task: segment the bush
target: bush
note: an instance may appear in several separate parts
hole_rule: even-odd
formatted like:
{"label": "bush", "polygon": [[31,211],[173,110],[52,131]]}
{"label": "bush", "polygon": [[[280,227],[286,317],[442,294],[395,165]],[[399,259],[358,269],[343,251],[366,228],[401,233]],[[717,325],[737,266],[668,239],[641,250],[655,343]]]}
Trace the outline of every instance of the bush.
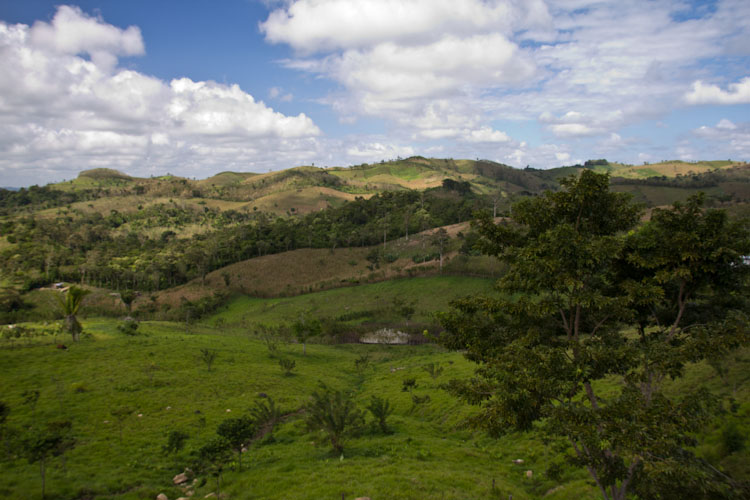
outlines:
{"label": "bush", "polygon": [[323,432],[329,440],[334,452],[338,454],[342,453],[345,440],[355,431],[359,429],[364,421],[362,413],[356,406],[351,396],[341,391],[331,389],[321,382],[321,391],[313,393],[310,401],[305,408],[307,413],[306,422],[309,430]]}
{"label": "bush", "polygon": [[281,369],[285,376],[291,376],[293,371],[296,366],[296,361],[285,358],[281,358],[279,361],[279,365]]}
{"label": "bush", "polygon": [[370,404],[367,408],[376,420],[378,426],[383,433],[390,433],[390,429],[388,428],[386,420],[389,415],[393,412],[393,408],[388,400],[377,396],[372,396]]}
{"label": "bush", "polygon": [[134,336],[138,335],[139,323],[132,318],[127,318],[122,321],[118,326],[117,324],[117,329],[119,332],[129,336]]}
{"label": "bush", "polygon": [[162,448],[165,454],[172,454],[177,453],[183,449],[185,442],[189,437],[188,433],[178,430],[173,430],[168,433],[167,438],[167,442]]}

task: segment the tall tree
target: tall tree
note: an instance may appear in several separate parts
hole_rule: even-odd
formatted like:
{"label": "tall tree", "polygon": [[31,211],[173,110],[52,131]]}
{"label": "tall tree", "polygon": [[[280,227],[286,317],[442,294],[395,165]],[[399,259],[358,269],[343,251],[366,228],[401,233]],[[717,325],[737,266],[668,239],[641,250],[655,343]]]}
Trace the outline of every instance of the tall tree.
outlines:
{"label": "tall tree", "polygon": [[76,316],[80,308],[84,298],[92,292],[72,285],[65,293],[64,297],[57,296],[62,311],[65,317],[65,330],[71,334],[74,342],[79,340],[82,327]]}
{"label": "tall tree", "polygon": [[[748,232],[741,224],[730,222],[723,212],[703,210],[701,196],[667,210],[654,210],[651,221],[636,229],[640,212],[627,195],[609,192],[609,177],[585,170],[580,176],[563,179],[562,190],[514,204],[510,220],[497,225],[487,216],[479,224],[484,251],[510,264],[508,273],[497,283],[501,297],[475,297],[457,301],[451,311],[441,316],[447,331],[441,342],[450,348],[465,350],[467,358],[480,364],[475,378],[451,382],[452,392],[483,408],[474,423],[496,434],[512,429],[529,431],[536,422],[544,433],[568,441],[571,461],[587,468],[605,499],[622,500],[635,493],[641,498],[731,498],[738,486],[687,451],[692,435],[711,416],[712,398],[698,387],[676,397],[664,389],[664,380],[681,376],[686,364],[703,359],[713,352],[732,349],[748,341],[745,293],[748,270],[740,257],[750,251]],[[599,381],[606,378],[619,386],[605,395]]]}

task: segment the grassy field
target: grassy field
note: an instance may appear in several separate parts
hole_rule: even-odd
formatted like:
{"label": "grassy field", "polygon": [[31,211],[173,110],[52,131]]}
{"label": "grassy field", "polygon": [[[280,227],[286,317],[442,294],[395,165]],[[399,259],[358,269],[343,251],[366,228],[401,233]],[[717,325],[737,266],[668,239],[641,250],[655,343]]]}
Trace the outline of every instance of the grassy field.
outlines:
{"label": "grassy field", "polygon": [[[333,456],[321,436],[307,431],[300,417],[287,419],[274,434],[274,439],[255,442],[246,454],[244,471],[227,471],[222,489],[230,498],[311,499],[368,496],[378,499],[471,498],[535,498],[555,488],[547,498],[596,498],[581,471],[567,471],[563,483],[546,478],[543,471],[556,457],[532,436],[509,435],[498,441],[460,427],[462,416],[471,411],[440,389],[438,384],[452,377],[468,375],[473,368],[459,355],[428,346],[308,345],[306,357],[296,345],[282,346],[283,356],[297,362],[293,376],[284,376],[262,343],[238,330],[194,326],[187,335],[182,325],[143,322],[136,338],[117,333],[114,321],[90,320],[84,324],[92,336],[62,352],[53,345],[64,337],[3,341],[0,351],[1,398],[12,408],[7,425],[21,431],[51,420],[71,420],[77,445],[72,451],[48,464],[47,489],[49,498],[128,499],[154,498],[162,491],[172,499],[184,494],[170,480],[189,463],[188,455],[211,437],[222,420],[244,414],[264,392],[289,412],[298,411],[321,381],[338,389],[352,391],[360,408],[364,408],[373,394],[389,399],[395,410],[389,421],[394,433],[385,435],[368,426],[347,443],[343,456]],[[0,497],[10,499],[34,499],[41,498],[39,468],[19,458],[3,463]],[[170,430],[181,430],[190,435],[185,451],[168,457],[162,450]],[[401,391],[404,378],[416,378],[415,396],[431,396],[428,402],[415,406],[410,393]],[[202,348],[216,350],[217,356],[211,371],[198,359]],[[432,379],[422,367],[437,361],[445,370],[437,379]],[[216,489],[211,477],[194,491],[197,499]],[[24,404],[26,390],[38,390],[40,395],[36,405]],[[354,360],[367,353],[371,361],[365,370],[356,370]],[[122,407],[127,411],[121,422],[112,414]],[[535,470],[533,479],[525,478],[525,470]],[[515,458],[525,459],[523,466],[512,463]]]}
{"label": "grassy field", "polygon": [[348,313],[361,319],[403,320],[392,313],[393,299],[413,302],[415,311],[413,320],[419,322],[431,322],[435,312],[447,309],[449,301],[466,295],[480,293],[489,293],[492,289],[494,281],[489,279],[458,277],[436,277],[403,279],[330,290],[286,298],[262,299],[245,296],[238,297],[231,301],[224,310],[216,314],[213,318],[214,323],[235,325],[250,324],[275,324],[293,321],[306,311],[312,310],[321,317],[335,317]]}
{"label": "grassy field", "polygon": [[[451,277],[433,277],[378,283],[280,299],[235,298],[228,306],[196,325],[143,321],[135,337],[119,332],[117,319],[84,319],[86,337],[75,345],[61,334],[0,336],[0,399],[11,408],[5,427],[23,434],[49,421],[71,420],[76,447],[48,464],[47,485],[48,499],[152,499],[163,491],[171,500],[186,494],[172,484],[172,477],[190,464],[190,455],[208,441],[223,420],[245,414],[263,394],[268,395],[289,415],[273,434],[254,441],[244,456],[242,472],[230,461],[223,476],[222,493],[237,499],[351,499],[361,496],[377,499],[537,499],[594,499],[599,497],[586,473],[563,462],[559,453],[534,434],[510,434],[495,440],[461,425],[464,417],[476,411],[445,392],[440,385],[453,378],[468,378],[475,367],[461,356],[431,345],[416,346],[338,345],[308,344],[305,356],[299,344],[281,342],[274,353],[247,325],[255,323],[281,324],[310,309],[323,316],[368,310],[385,320],[393,297],[415,299],[415,321],[428,319],[433,311],[444,309],[452,297],[491,290],[491,281]],[[702,384],[721,397],[733,397],[736,404],[699,438],[698,452],[738,477],[747,479],[750,454],[744,446],[727,453],[727,429],[745,437],[750,429],[750,353],[746,350],[726,359],[722,378],[706,363],[689,367],[685,378],[671,387],[672,392]],[[395,410],[388,421],[393,433],[381,434],[368,413],[366,425],[345,444],[343,455],[332,454],[323,435],[308,431],[299,412],[319,383],[350,392],[361,410],[375,396],[388,399]],[[39,467],[17,456],[18,449],[0,446],[6,458],[0,478],[0,499],[41,499]],[[185,449],[175,454],[164,453],[168,432],[177,430],[189,434]],[[197,499],[217,490],[214,478],[200,475],[193,491]],[[297,363],[292,375],[284,376],[279,364],[280,357]],[[217,353],[211,369],[201,359],[202,348]],[[434,362],[444,370],[433,379],[424,368]],[[604,393],[614,387],[615,379],[599,383]],[[404,380],[414,378],[413,391],[404,392]],[[38,402],[30,402],[27,391],[39,391]],[[55,348],[65,342],[67,351]],[[412,396],[426,400],[417,404]]]}

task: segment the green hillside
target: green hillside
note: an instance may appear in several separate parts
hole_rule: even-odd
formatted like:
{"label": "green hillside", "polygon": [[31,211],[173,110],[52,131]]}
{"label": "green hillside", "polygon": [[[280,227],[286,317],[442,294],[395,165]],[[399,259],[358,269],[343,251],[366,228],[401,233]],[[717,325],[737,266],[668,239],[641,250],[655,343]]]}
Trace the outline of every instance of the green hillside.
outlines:
{"label": "green hillside", "polygon": [[[308,345],[305,357],[299,344],[280,342],[274,352],[248,328],[234,325],[234,321],[253,311],[270,323],[283,317],[284,301],[233,302],[228,309],[185,331],[184,324],[142,322],[135,337],[116,331],[117,321],[90,319],[83,324],[91,336],[63,351],[54,347],[68,338],[48,335],[0,338],[0,373],[4,382],[1,397],[10,410],[4,429],[7,437],[42,422],[71,420],[75,447],[47,464],[46,488],[49,498],[87,498],[132,499],[155,498],[161,492],[173,499],[192,491],[197,499],[217,490],[214,476],[199,473],[195,486],[185,491],[173,485],[172,478],[191,464],[191,456],[212,437],[221,421],[246,414],[265,393],[289,416],[274,430],[273,437],[259,437],[244,454],[242,473],[234,470],[237,462],[230,458],[223,475],[221,490],[231,498],[306,499],[359,497],[412,499],[473,498],[558,499],[596,499],[598,494],[585,472],[562,462],[558,451],[531,434],[510,434],[496,440],[462,426],[463,419],[474,411],[440,389],[442,382],[470,375],[474,367],[458,354],[427,346]],[[395,409],[387,421],[392,433],[383,434],[374,427],[372,414],[366,414],[367,426],[345,443],[343,456],[332,454],[325,438],[307,430],[299,410],[321,383],[351,392],[358,407],[364,410],[374,395],[388,400]],[[748,451],[728,452],[724,445],[728,429],[747,435],[746,417],[750,409],[746,367],[750,357],[745,350],[730,362],[722,379],[707,365],[690,366],[683,384],[706,383],[718,394],[732,394],[739,408],[715,422],[697,451],[723,463],[741,477],[747,477]],[[0,496],[9,499],[39,499],[41,490],[39,468],[17,455],[17,448],[10,448],[3,466]],[[164,451],[171,430],[187,434],[184,448],[174,454]],[[284,376],[278,362],[280,357],[297,363],[291,376]],[[210,370],[201,360],[201,348],[217,352]],[[434,362],[444,369],[434,380],[424,368]],[[415,380],[413,391],[402,391],[405,379]],[[28,399],[28,390],[39,391],[38,400],[32,404]],[[314,295],[319,304],[333,299],[324,293]],[[366,365],[354,363],[365,356]]]}

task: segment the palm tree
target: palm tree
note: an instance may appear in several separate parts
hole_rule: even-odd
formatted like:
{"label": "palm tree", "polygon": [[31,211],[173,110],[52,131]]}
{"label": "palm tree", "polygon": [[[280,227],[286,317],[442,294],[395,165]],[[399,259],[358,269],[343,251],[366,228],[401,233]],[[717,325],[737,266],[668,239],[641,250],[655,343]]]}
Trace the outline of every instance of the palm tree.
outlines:
{"label": "palm tree", "polygon": [[71,286],[66,293],[64,297],[58,296],[58,300],[65,318],[64,328],[71,334],[74,342],[79,340],[79,335],[82,330],[82,326],[78,321],[76,317],[84,297],[92,292],[75,286]]}

